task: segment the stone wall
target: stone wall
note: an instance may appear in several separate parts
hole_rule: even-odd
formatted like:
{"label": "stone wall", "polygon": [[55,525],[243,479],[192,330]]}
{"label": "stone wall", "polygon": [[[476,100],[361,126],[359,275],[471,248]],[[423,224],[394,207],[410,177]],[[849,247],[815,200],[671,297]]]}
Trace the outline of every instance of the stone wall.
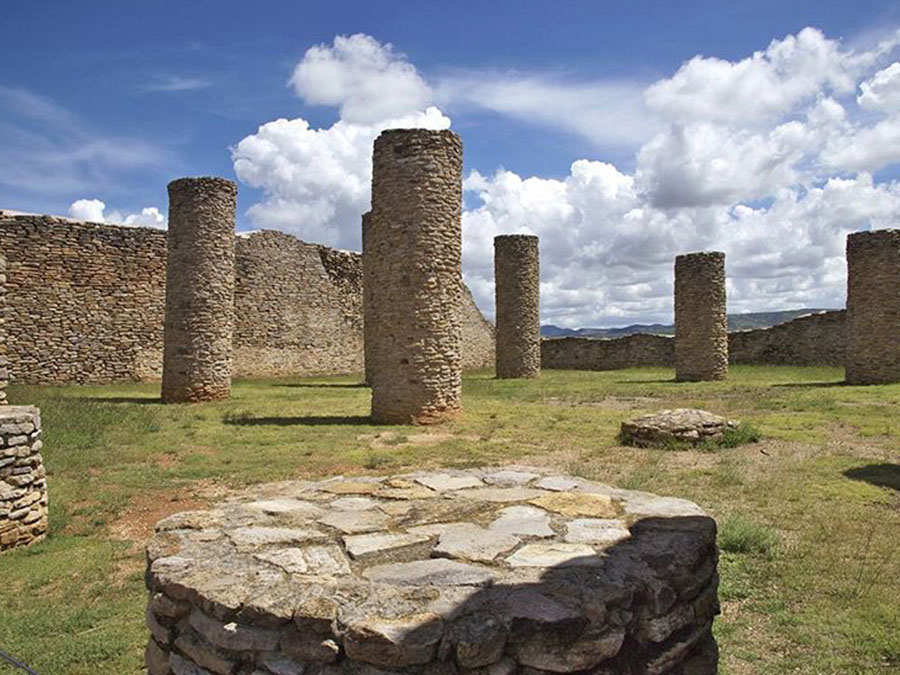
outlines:
{"label": "stone wall", "polygon": [[807,315],[768,328],[731,332],[728,336],[730,364],[787,365],[805,366],[820,365],[841,366],[844,361],[845,337],[845,310],[836,310]]}
{"label": "stone wall", "polygon": [[[162,373],[163,326],[166,266],[166,232],[161,230],[79,222],[59,217],[0,212],[0,248],[7,256],[7,342],[11,380],[36,384],[95,383],[136,380],[158,380]],[[266,231],[239,235],[236,240],[234,371],[236,377],[255,377],[363,373],[361,255],[306,243],[284,233]],[[470,369],[490,367],[494,359],[492,326],[480,314],[467,288],[462,287],[463,367]]]}
{"label": "stone wall", "polygon": [[[729,363],[736,364],[781,365],[842,365],[844,357],[844,310],[837,310],[808,315],[768,328],[732,332],[728,334]],[[593,370],[611,370],[644,366],[674,367],[674,340],[671,336],[636,334],[619,338],[607,339],[572,337],[544,338],[541,345],[542,367],[550,369]]]}
{"label": "stone wall", "polygon": [[848,274],[847,282],[846,381],[851,384],[880,384],[900,381],[900,258],[900,229],[851,233],[847,238],[846,251]]}
{"label": "stone wall", "polygon": [[194,402],[224,399],[230,396],[233,365],[232,339],[234,327],[235,229],[237,186],[231,181],[217,177],[180,178],[169,183],[169,224],[167,235],[166,297],[164,327],[164,354],[161,399],[165,403]]}
{"label": "stone wall", "polygon": [[683,381],[723,380],[727,375],[728,359],[725,271],[725,254],[720,252],[699,252],[677,256],[675,262],[674,306],[675,322],[675,358],[676,380]]}
{"label": "stone wall", "polygon": [[541,343],[541,367],[547,369],[586,370],[612,370],[643,366],[661,366],[672,367],[674,363],[674,341],[672,337],[646,334],[636,334],[619,338],[607,339],[574,337],[544,338]]}
{"label": "stone wall", "polygon": [[40,413],[37,408],[28,406],[3,406],[0,410],[0,551],[18,546],[26,545],[43,538],[47,529],[47,493],[45,472],[41,452],[42,447]]}
{"label": "stone wall", "polygon": [[5,316],[6,316],[6,258],[0,250],[0,405],[7,404],[7,398],[6,389],[9,377],[6,341]]}
{"label": "stone wall", "polygon": [[523,235],[501,235],[494,238],[495,295],[496,317],[496,377],[501,378],[539,377],[540,372],[541,351],[540,342],[540,298],[539,241],[537,236]]}
{"label": "stone wall", "polygon": [[371,299],[372,371],[372,418],[377,423],[435,423],[455,416],[460,411],[462,361],[461,268],[462,143],[454,132],[419,129],[396,129],[382,132],[374,142],[373,161],[371,226],[366,255],[367,276],[371,281]]}

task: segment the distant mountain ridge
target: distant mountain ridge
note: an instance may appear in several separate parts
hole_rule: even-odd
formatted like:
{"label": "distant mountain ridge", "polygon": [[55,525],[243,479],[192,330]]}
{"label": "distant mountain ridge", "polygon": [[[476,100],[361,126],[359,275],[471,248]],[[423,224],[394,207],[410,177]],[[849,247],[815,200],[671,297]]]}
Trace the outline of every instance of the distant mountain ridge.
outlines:
{"label": "distant mountain ridge", "polygon": [[[674,324],[633,324],[628,326],[616,328],[586,328],[572,329],[562,328],[552,325],[541,325],[541,335],[545,337],[579,337],[612,338],[641,333],[646,333],[660,335],[674,335]],[[770,327],[804,315],[831,310],[812,308],[803,308],[794,310],[733,314],[728,314],[728,331],[736,331]]]}

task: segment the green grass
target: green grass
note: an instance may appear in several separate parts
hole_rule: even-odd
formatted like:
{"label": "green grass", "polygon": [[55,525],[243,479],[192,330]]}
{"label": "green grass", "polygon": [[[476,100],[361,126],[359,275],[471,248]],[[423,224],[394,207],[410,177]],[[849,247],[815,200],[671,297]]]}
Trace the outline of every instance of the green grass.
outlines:
{"label": "green grass", "polygon": [[[382,427],[368,423],[369,392],[350,377],[236,382],[230,401],[190,406],[162,406],[156,384],[68,387],[11,387],[11,401],[41,406],[45,432],[44,458],[49,477],[51,534],[45,542],[0,556],[0,647],[46,675],[139,673],[145,640],[142,544],[154,522],[166,514],[216,501],[226,489],[269,480],[402,471],[431,466],[466,466],[512,462],[543,464],[603,482],[695,500],[716,517],[720,527],[722,616],[716,622],[723,674],[778,673],[840,674],[900,672],[900,417],[900,386],[840,387],[841,371],[833,368],[736,367],[726,382],[674,383],[672,370],[653,368],[596,373],[548,371],[538,380],[496,380],[486,373],[469,374],[464,381],[464,417],[440,428]],[[622,447],[617,440],[620,420],[665,408],[698,407],[742,421],[748,434],[715,448],[653,450]]]}

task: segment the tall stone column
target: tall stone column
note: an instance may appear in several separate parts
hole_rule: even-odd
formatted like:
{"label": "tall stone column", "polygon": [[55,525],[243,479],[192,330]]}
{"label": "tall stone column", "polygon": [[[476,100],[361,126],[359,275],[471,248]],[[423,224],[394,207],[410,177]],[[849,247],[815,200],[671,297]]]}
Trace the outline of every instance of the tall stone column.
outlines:
{"label": "tall stone column", "polygon": [[501,378],[534,378],[540,376],[540,312],[539,237],[530,235],[501,235],[494,238],[495,297],[496,315],[496,377]]}
{"label": "tall stone column", "polygon": [[847,290],[845,372],[846,382],[852,384],[880,384],[900,381],[900,230],[893,229],[852,233],[847,237],[846,252],[848,273]]}
{"label": "tall stone column", "polygon": [[362,275],[363,297],[363,330],[364,352],[364,383],[371,386],[373,379],[373,356],[371,352],[373,344],[373,330],[375,318],[372,312],[371,292],[372,284],[370,280],[368,259],[371,247],[370,241],[372,222],[371,212],[362,213],[361,221],[362,241]]}
{"label": "tall stone column", "polygon": [[234,317],[235,235],[236,184],[218,177],[176,179],[168,185],[169,203],[162,395],[163,402],[192,402],[224,399],[230,396],[232,368],[232,340]]}
{"label": "tall stone column", "polygon": [[6,295],[7,291],[6,286],[6,277],[7,265],[5,256],[0,252],[0,405],[7,404],[7,398],[6,389],[9,378],[9,370],[7,350],[7,341],[6,318],[7,310]]}
{"label": "tall stone column", "polygon": [[725,254],[720,252],[701,252],[676,256],[675,264],[675,357],[676,381],[701,381],[726,379],[728,370],[728,346],[725,273]]}
{"label": "tall stone column", "polygon": [[372,223],[366,255],[373,321],[370,326],[372,369],[372,417],[376,424],[437,423],[457,415],[461,409],[461,248],[462,144],[455,132],[418,129],[386,130],[375,140],[373,158]]}

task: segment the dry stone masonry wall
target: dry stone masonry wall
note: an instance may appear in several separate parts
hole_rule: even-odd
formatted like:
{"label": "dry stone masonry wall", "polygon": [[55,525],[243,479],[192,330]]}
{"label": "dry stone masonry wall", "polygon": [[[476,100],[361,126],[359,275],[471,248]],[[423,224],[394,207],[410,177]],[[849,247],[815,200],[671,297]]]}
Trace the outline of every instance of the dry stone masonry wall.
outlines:
{"label": "dry stone masonry wall", "polygon": [[496,317],[496,374],[498,378],[531,378],[539,376],[541,364],[540,308],[539,240],[537,236],[523,235],[501,235],[494,238],[495,295]]}
{"label": "dry stone masonry wall", "polygon": [[6,389],[9,377],[7,349],[7,338],[5,322],[7,309],[6,306],[6,259],[2,252],[0,252],[0,405],[7,404],[7,396]]}
{"label": "dry stone masonry wall", "polygon": [[26,545],[43,538],[47,530],[47,486],[41,451],[42,446],[40,412],[37,408],[28,406],[1,406],[0,411],[0,551],[19,546]]}
{"label": "dry stone masonry wall", "polygon": [[728,341],[726,307],[725,266],[725,254],[720,252],[701,252],[676,256],[675,265],[675,360],[676,380],[683,381],[721,380],[727,377],[728,361]]}
{"label": "dry stone masonry wall", "polygon": [[212,509],[177,514],[160,522],[147,550],[148,675],[194,674],[327,675],[374,673],[446,675],[540,675],[555,673],[713,675],[718,657],[710,626],[718,611],[716,525],[694,502],[631,491],[529,467],[412,473],[390,477],[278,483],[253,487]]}
{"label": "dry stone masonry wall", "polygon": [[456,416],[460,411],[462,359],[461,255],[462,143],[454,132],[417,129],[386,130],[375,140],[373,157],[371,251],[367,250],[372,309],[372,417],[378,423],[434,423]]}
{"label": "dry stone masonry wall", "polygon": [[900,381],[900,277],[900,229],[851,233],[847,239],[846,253],[848,270],[847,295],[845,377],[849,384],[880,384]]}
{"label": "dry stone masonry wall", "polygon": [[371,385],[373,374],[373,356],[372,351],[374,343],[373,329],[375,318],[372,312],[371,289],[372,285],[369,279],[369,270],[367,262],[367,255],[371,247],[370,237],[371,233],[371,212],[365,212],[361,218],[362,265],[363,287],[363,330],[364,352],[364,383]]}
{"label": "dry stone masonry wall", "polygon": [[[160,379],[162,372],[166,263],[166,233],[162,230],[77,222],[57,217],[0,212],[0,248],[8,258],[7,322],[9,370],[12,381],[37,384],[93,383]],[[268,377],[362,372],[363,354],[362,322],[361,255],[320,247],[279,232],[265,231],[236,237],[234,375],[240,377]],[[477,309],[468,290],[463,285],[463,364],[466,369],[487,368],[494,363],[493,329]]]}
{"label": "dry stone masonry wall", "polygon": [[233,356],[232,349],[234,314],[235,246],[234,238],[237,186],[229,180],[213,177],[179,179],[169,184],[169,221],[167,237],[167,257],[162,398],[163,402],[189,402],[223,399],[230,397]]}

